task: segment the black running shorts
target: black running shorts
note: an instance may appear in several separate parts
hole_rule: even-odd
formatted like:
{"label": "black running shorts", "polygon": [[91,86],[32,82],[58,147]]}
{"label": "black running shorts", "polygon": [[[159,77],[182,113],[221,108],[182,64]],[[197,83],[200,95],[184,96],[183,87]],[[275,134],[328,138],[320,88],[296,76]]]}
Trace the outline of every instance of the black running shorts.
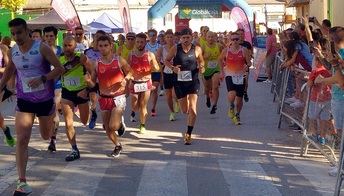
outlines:
{"label": "black running shorts", "polygon": [[233,83],[232,78],[231,76],[226,76],[226,78],[225,79],[228,92],[233,91],[237,92],[236,93],[236,96],[239,97],[243,97],[245,89],[245,80],[244,78],[244,83],[239,85]]}
{"label": "black running shorts", "polygon": [[173,87],[173,85],[176,80],[176,76],[173,74],[169,74],[163,73],[163,77],[164,87],[166,89],[172,89]]}
{"label": "black running shorts", "polygon": [[54,99],[50,99],[46,101],[36,103],[22,99],[18,98],[17,101],[17,106],[16,110],[19,112],[30,113],[36,114],[37,117],[44,116],[49,116],[55,112],[55,106]]}
{"label": "black running shorts", "polygon": [[70,91],[64,88],[62,88],[62,97],[61,95],[62,99],[63,99],[73,102],[74,106],[75,106],[86,103],[90,100],[88,99],[84,99],[80,97],[77,94],[82,90],[76,91]]}
{"label": "black running shorts", "polygon": [[177,99],[180,99],[185,97],[190,94],[197,94],[200,88],[200,82],[198,78],[194,79],[192,80],[194,81],[189,81],[185,82],[177,81],[174,82],[174,88]]}

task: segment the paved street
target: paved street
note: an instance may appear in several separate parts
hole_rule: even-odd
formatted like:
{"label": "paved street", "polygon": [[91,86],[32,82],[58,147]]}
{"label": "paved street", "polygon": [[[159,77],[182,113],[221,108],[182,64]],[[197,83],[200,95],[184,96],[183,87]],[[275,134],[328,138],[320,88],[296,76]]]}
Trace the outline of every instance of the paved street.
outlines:
{"label": "paved street", "polygon": [[[129,110],[126,111],[126,122],[128,130],[122,139],[124,151],[118,160],[107,156],[113,148],[101,127],[101,119],[99,119],[96,129],[90,130],[76,122],[78,147],[81,151],[81,159],[70,163],[64,162],[64,157],[69,152],[70,148],[62,125],[58,135],[57,152],[53,154],[46,151],[49,142],[41,140],[36,124],[33,132],[30,145],[30,161],[28,165],[28,181],[34,191],[32,195],[57,195],[108,196],[112,195],[121,196],[129,196],[133,195],[142,196],[215,196],[280,195],[305,196],[332,195],[336,178],[326,175],[330,165],[316,151],[311,158],[301,158],[299,154],[300,134],[286,129],[277,130],[278,115],[270,93],[270,84],[251,82],[249,91],[250,102],[245,105],[241,116],[243,125],[235,126],[230,122],[227,116],[226,88],[223,84],[221,88],[221,97],[216,115],[209,115],[210,110],[205,106],[205,96],[200,96],[198,107],[198,119],[195,127],[193,146],[184,146],[181,136],[185,129],[186,120],[184,115],[178,114],[176,122],[169,122],[165,97],[158,97],[158,117],[150,117],[146,125],[148,130],[143,136],[138,134],[137,124],[129,122]],[[15,186],[16,175],[14,149],[7,147],[1,142],[0,147],[0,195],[11,195]],[[5,117],[13,129],[13,116],[14,102],[2,107],[2,111],[9,116]],[[3,133],[0,137],[3,141]]]}

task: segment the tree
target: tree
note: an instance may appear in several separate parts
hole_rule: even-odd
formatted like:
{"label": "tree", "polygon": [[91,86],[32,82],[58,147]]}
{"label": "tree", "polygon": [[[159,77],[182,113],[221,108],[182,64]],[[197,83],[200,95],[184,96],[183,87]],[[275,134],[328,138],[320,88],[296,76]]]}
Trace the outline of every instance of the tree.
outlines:
{"label": "tree", "polygon": [[12,18],[14,18],[14,13],[24,6],[26,4],[27,0],[0,0],[0,3],[1,7],[5,8],[10,10],[12,14]]}

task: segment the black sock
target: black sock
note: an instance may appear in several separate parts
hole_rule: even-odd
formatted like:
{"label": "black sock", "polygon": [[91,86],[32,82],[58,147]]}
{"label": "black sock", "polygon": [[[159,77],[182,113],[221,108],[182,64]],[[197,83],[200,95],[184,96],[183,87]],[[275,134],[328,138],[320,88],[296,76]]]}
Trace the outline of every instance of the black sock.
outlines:
{"label": "black sock", "polygon": [[230,109],[234,109],[235,106],[234,103],[230,103]]}
{"label": "black sock", "polygon": [[133,110],[131,113],[132,118],[133,117],[135,117],[135,112]]}
{"label": "black sock", "polygon": [[51,136],[51,140],[56,140],[56,136]]}
{"label": "black sock", "polygon": [[216,108],[218,106],[215,104],[212,106]]}
{"label": "black sock", "polygon": [[191,135],[191,134],[193,130],[193,126],[187,126],[187,134]]}
{"label": "black sock", "polygon": [[145,127],[145,124],[140,124],[141,127]]}
{"label": "black sock", "polygon": [[96,110],[94,109],[90,110],[92,111],[92,115],[97,115]]}
{"label": "black sock", "polygon": [[240,116],[240,113],[238,112],[237,111],[236,116]]}
{"label": "black sock", "polygon": [[164,88],[162,84],[160,87],[161,90],[164,90]]}
{"label": "black sock", "polygon": [[72,149],[78,151],[79,151],[77,145],[72,145]]}
{"label": "black sock", "polygon": [[7,128],[4,130],[4,133],[7,139],[12,139],[12,138],[9,127],[5,127]]}

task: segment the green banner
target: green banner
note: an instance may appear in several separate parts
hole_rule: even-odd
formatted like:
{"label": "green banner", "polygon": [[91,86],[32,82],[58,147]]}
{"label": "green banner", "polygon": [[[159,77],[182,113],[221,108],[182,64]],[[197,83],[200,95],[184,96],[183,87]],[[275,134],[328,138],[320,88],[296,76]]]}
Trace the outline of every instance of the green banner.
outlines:
{"label": "green banner", "polygon": [[220,6],[218,5],[207,5],[205,6],[179,6],[179,18],[183,19],[202,18],[222,18],[222,11]]}

